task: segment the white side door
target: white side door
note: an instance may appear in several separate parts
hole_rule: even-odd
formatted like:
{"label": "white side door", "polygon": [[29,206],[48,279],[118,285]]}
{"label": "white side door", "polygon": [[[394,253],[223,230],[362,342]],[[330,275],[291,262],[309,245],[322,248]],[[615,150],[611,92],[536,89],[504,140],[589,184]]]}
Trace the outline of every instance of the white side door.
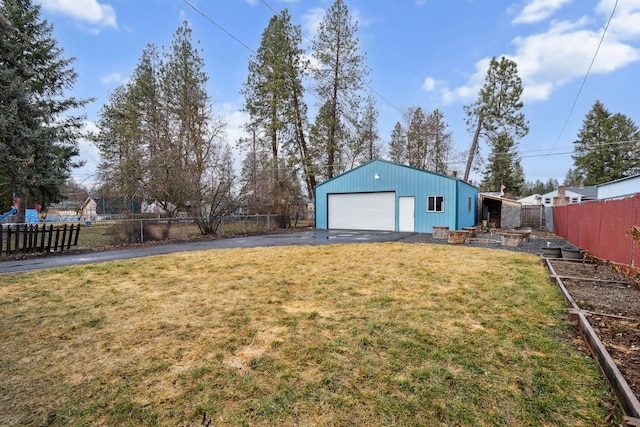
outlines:
{"label": "white side door", "polygon": [[403,196],[398,198],[399,202],[399,232],[415,232],[415,197],[409,197]]}

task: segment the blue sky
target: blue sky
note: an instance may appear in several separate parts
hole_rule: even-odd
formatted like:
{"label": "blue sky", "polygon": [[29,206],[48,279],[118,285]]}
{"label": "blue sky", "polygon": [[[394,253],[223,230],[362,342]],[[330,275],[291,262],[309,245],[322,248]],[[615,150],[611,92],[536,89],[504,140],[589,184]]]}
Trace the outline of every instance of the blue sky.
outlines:
{"label": "blue sky", "polygon": [[[526,180],[563,179],[572,162],[570,152],[585,115],[598,99],[613,113],[623,113],[640,125],[640,0],[594,0],[532,0],[512,1],[480,0],[344,0],[359,25],[358,37],[370,71],[370,86],[385,98],[377,98],[380,135],[386,143],[394,124],[403,119],[399,110],[418,105],[426,110],[441,109],[452,133],[455,150],[467,153],[472,137],[464,122],[463,106],[474,101],[483,82],[490,57],[503,55],[516,61],[524,86],[524,112],[530,123],[530,133],[519,143]],[[75,56],[74,66],[78,76],[72,95],[97,98],[86,110],[88,129],[94,128],[100,109],[114,88],[128,80],[146,44],[168,46],[177,28],[186,19],[193,32],[193,39],[200,42],[209,78],[208,89],[217,114],[226,118],[228,141],[233,145],[242,134],[242,125],[246,119],[240,91],[247,75],[247,66],[251,53],[243,44],[254,50],[258,48],[262,33],[275,10],[288,9],[295,24],[301,25],[304,34],[312,39],[317,24],[334,0],[327,0],[181,0],[36,0],[42,7],[43,17],[54,26],[54,35],[67,56]],[[81,146],[81,156],[88,164],[73,174],[77,180],[91,184],[99,157],[96,148],[84,140]],[[614,7],[615,11],[586,81],[586,76]],[[235,40],[193,9],[189,3],[242,42]],[[463,172],[465,163],[457,163],[451,168]],[[482,146],[484,157],[490,150]],[[309,98],[311,110],[315,98]]]}

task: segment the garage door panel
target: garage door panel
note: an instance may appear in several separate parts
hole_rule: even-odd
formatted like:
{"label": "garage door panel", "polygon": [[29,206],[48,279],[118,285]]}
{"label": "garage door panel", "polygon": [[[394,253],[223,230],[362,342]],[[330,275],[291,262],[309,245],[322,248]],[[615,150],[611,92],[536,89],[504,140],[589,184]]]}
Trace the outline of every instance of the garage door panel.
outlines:
{"label": "garage door panel", "polygon": [[391,192],[380,192],[376,193],[364,193],[330,194],[328,197],[328,228],[335,229],[374,230],[395,231],[395,193]]}

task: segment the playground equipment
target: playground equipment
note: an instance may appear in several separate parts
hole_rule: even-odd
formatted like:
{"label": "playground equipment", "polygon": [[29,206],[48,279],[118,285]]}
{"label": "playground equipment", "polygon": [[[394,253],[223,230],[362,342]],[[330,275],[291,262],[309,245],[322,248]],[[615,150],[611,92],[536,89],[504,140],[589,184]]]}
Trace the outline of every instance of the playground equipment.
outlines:
{"label": "playground equipment", "polygon": [[0,221],[1,221],[10,216],[17,213],[17,211],[16,207],[12,207],[10,210],[1,215],[0,216]]}

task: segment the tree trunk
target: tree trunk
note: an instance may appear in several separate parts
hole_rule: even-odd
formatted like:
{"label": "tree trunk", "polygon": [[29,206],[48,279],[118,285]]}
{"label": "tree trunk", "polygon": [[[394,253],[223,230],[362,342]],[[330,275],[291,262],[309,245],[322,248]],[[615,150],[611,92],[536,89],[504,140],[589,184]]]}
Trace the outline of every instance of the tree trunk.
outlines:
{"label": "tree trunk", "polygon": [[477,151],[479,135],[482,127],[482,115],[478,119],[478,123],[473,139],[471,148],[469,152],[469,156],[467,162],[464,176],[463,180],[468,183],[469,179],[469,176],[475,153]]}
{"label": "tree trunk", "polygon": [[298,143],[301,160],[305,181],[307,188],[308,196],[311,200],[313,197],[313,190],[316,185],[316,177],[311,168],[312,167],[303,127],[301,111],[297,92],[294,87],[293,99],[295,114],[296,115],[295,120],[296,132],[298,135]]}

